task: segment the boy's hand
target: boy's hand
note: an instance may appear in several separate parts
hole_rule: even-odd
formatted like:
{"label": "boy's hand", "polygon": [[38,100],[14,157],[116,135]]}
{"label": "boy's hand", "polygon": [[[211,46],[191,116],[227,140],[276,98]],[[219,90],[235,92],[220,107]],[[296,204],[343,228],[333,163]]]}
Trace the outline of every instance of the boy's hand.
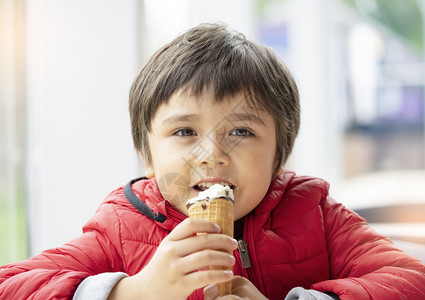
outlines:
{"label": "boy's hand", "polygon": [[220,297],[218,289],[216,285],[210,285],[204,288],[204,300],[212,300],[216,299],[225,300],[235,299],[266,300],[268,299],[247,279],[239,276],[234,276],[232,283],[232,294]]}
{"label": "boy's hand", "polygon": [[[217,249],[232,251],[237,248],[237,241],[223,234],[219,234],[220,230],[219,226],[209,221],[192,219],[188,218],[180,224],[162,241],[153,257],[143,270],[133,276],[125,278],[119,281],[112,291],[108,299],[144,299],[185,299],[195,290],[206,285],[232,280],[234,274],[230,271],[209,270],[207,266],[214,265],[232,266],[235,261],[234,257]],[[194,234],[203,232],[209,233],[201,235]]]}

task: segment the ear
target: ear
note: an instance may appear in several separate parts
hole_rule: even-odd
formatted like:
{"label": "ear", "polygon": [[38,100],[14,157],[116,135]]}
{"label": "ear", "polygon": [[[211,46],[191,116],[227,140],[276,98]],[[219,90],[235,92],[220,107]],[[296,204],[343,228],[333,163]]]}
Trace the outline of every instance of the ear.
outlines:
{"label": "ear", "polygon": [[[273,167],[273,171],[275,171],[277,167],[278,168],[275,174],[274,175],[274,179],[277,176],[282,175],[284,173],[283,166],[283,165],[280,159],[278,154],[276,154],[276,155]],[[281,163],[280,164],[280,165],[277,164]]]}
{"label": "ear", "polygon": [[276,176],[282,175],[284,173],[284,169],[282,167],[280,168],[279,169],[277,173]]}
{"label": "ear", "polygon": [[156,176],[155,175],[153,168],[146,166],[146,163],[145,165],[145,177],[146,177],[150,179]]}

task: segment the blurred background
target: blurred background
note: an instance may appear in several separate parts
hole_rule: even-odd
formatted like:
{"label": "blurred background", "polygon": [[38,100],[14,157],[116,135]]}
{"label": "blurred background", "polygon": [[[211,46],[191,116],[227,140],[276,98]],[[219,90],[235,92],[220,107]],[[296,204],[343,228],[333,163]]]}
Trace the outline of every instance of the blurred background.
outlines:
{"label": "blurred background", "polygon": [[287,166],[300,174],[319,176],[331,182],[331,196],[365,217],[376,230],[390,237],[401,247],[420,254],[425,244],[425,103],[424,26],[425,0],[115,0],[0,0],[0,265],[27,258],[47,248],[58,246],[80,234],[82,225],[95,213],[97,207],[112,190],[143,174],[143,169],[132,146],[127,105],[130,85],[147,58],[159,47],[190,27],[202,22],[223,22],[242,32],[249,38],[272,47],[291,69],[300,88],[302,111],[302,126],[294,151]]}

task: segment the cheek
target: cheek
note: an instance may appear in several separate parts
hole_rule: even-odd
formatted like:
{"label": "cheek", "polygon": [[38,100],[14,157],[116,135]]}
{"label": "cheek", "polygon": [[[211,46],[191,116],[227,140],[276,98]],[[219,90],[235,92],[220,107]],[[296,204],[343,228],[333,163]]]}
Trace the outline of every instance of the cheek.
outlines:
{"label": "cheek", "polygon": [[263,189],[260,187],[254,190],[250,191],[247,191],[247,193],[239,195],[239,197],[235,197],[235,203],[234,210],[235,220],[242,218],[250,212],[257,207],[264,197],[267,191],[267,189]]}
{"label": "cheek", "polygon": [[166,169],[164,173],[160,174],[156,177],[159,189],[164,199],[170,202],[177,210],[186,215],[187,213],[185,205],[188,199],[196,196],[193,191],[193,189],[189,187],[189,183],[188,179],[179,172],[171,168],[167,173]]}
{"label": "cheek", "polygon": [[276,163],[276,153],[274,143],[273,145],[264,143],[259,145],[253,149],[248,158],[246,158],[247,162],[251,166],[250,169],[257,172],[262,174],[263,177],[266,174],[272,174],[274,170]]}
{"label": "cheek", "polygon": [[165,170],[170,169],[176,166],[181,160],[178,155],[174,148],[167,145],[153,145],[151,148],[153,166],[157,172],[161,170]]}

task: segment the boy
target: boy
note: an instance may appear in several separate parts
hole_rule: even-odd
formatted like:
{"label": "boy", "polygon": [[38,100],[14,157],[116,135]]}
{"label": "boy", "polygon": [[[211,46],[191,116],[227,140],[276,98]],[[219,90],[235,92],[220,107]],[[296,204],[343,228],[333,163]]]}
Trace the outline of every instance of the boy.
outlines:
{"label": "boy", "polygon": [[[417,260],[395,248],[392,243],[369,228],[364,220],[328,197],[328,184],[320,179],[298,176],[281,168],[291,152],[299,126],[299,105],[297,88],[289,72],[269,49],[255,44],[223,25],[203,24],[190,30],[162,48],[153,56],[135,80],[130,93],[130,111],[134,143],[146,164],[146,177],[134,180],[124,187],[112,192],[85,227],[83,235],[56,249],[48,250],[23,262],[4,266],[0,271],[0,295],[2,299],[50,298],[105,299],[212,299],[219,298],[216,283],[232,280],[234,293],[222,299],[364,299],[425,299],[425,266]],[[235,240],[219,233],[221,228],[211,222],[188,219],[185,202],[214,183],[229,185],[234,191]],[[233,272],[208,270],[209,265],[233,266]],[[218,250],[235,250],[232,256]],[[199,232],[209,233],[197,236]]]}

